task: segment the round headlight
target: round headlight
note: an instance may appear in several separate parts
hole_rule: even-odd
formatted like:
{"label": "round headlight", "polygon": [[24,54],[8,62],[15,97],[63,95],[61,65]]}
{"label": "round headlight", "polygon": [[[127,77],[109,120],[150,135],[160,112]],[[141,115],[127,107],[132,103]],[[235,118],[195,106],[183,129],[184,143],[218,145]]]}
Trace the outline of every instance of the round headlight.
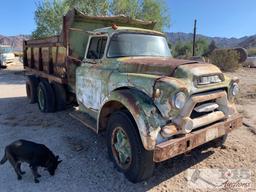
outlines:
{"label": "round headlight", "polygon": [[237,83],[233,83],[232,87],[231,88],[231,92],[232,96],[236,96],[239,92],[239,87]]}
{"label": "round headlight", "polygon": [[174,106],[178,109],[184,108],[182,107],[184,106],[186,101],[186,97],[185,93],[181,92],[178,92],[174,97],[173,102]]}

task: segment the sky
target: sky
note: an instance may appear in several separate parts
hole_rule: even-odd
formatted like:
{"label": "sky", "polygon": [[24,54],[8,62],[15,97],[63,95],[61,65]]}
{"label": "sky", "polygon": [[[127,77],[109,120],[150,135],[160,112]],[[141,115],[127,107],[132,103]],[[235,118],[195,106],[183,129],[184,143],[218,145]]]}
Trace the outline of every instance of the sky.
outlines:
{"label": "sky", "polygon": [[[197,19],[197,33],[209,36],[228,37],[234,37],[238,38],[243,36],[247,36],[256,34],[256,0],[166,0],[168,11],[171,17],[171,21],[170,28],[165,30],[169,32],[184,32],[188,33],[193,31],[193,27],[194,19]],[[39,0],[1,0],[0,3],[0,35],[9,35],[7,36],[22,34],[30,34],[35,29],[34,14],[36,7],[36,2]]]}
{"label": "sky", "polygon": [[171,25],[168,31],[175,32],[192,32],[193,30],[194,19],[197,19],[197,27],[198,33],[212,37],[216,36],[225,37],[240,37],[248,35],[252,35],[256,34],[256,0],[167,0],[170,13],[171,17]]}

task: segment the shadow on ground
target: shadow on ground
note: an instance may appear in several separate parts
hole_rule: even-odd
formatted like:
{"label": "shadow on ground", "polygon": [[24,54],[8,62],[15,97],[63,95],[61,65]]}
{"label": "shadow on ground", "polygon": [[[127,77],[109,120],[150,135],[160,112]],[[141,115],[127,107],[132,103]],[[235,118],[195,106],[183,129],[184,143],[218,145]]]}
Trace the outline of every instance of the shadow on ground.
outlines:
{"label": "shadow on ground", "polygon": [[[54,146],[54,142],[58,143],[55,150],[59,151],[64,163],[61,165],[62,178],[73,178],[73,185],[76,185],[76,178],[78,173],[81,169],[85,169],[86,174],[82,174],[80,179],[86,183],[92,181],[96,183],[91,183],[96,190],[102,188],[108,190],[118,191],[122,190],[131,191],[137,190],[142,191],[146,191],[171,178],[212,155],[214,151],[206,150],[205,149],[210,146],[202,146],[194,150],[188,155],[181,155],[156,165],[153,177],[145,182],[134,184],[125,179],[123,175],[117,172],[108,158],[105,142],[104,133],[97,136],[89,129],[86,129],[81,123],[74,120],[68,115],[69,110],[61,112],[49,114],[41,113],[36,105],[29,104],[25,97],[16,97],[12,98],[6,98],[0,99],[0,129],[15,131],[18,130],[19,134],[9,136],[9,139],[23,136],[21,126],[24,130],[24,135],[28,135],[33,131],[34,131],[32,135],[26,137],[37,141],[41,141],[45,144]],[[74,162],[79,162],[79,169],[73,169],[69,174],[66,170],[74,166]],[[62,181],[55,184],[61,187]],[[99,182],[102,177],[104,178],[104,182]],[[114,186],[109,186],[109,183],[114,183]],[[50,141],[48,138],[55,138]],[[85,166],[80,167],[80,163]],[[61,146],[63,147],[61,149],[57,148]],[[1,130],[0,130],[0,137],[2,132]],[[38,130],[38,134],[34,132]]]}
{"label": "shadow on ground", "polygon": [[25,74],[24,70],[19,69],[15,70],[11,69],[13,70],[8,70],[8,68],[3,70],[2,68],[0,71],[0,85],[1,85],[17,84],[18,85],[23,84],[25,83],[24,78],[25,80]]}

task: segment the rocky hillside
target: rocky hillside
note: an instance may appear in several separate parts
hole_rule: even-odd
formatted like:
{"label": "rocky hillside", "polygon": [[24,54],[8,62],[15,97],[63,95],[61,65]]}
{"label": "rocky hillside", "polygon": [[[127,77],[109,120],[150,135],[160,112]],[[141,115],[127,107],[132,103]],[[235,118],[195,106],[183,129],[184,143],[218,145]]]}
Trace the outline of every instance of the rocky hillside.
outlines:
{"label": "rocky hillside", "polygon": [[[205,39],[210,42],[213,40],[214,40],[217,46],[217,47],[221,48],[234,47],[243,47],[245,48],[256,47],[256,35],[252,36],[247,36],[240,38],[230,38],[214,37],[210,37],[202,35],[198,34],[200,35],[197,35],[197,38],[200,38]],[[192,33],[185,33],[179,32],[177,33],[166,33],[167,36],[171,44],[175,44],[179,41],[184,42],[192,41],[193,35]]]}
{"label": "rocky hillside", "polygon": [[239,43],[239,46],[246,48],[252,48],[252,47],[256,48],[256,35],[252,36],[251,36],[246,39],[243,41]]}
{"label": "rocky hillside", "polygon": [[[214,37],[210,37],[202,35],[197,35],[197,38],[200,38],[205,39],[210,42],[213,40],[216,42],[217,47],[221,48],[232,47],[242,47],[247,48],[256,47],[256,35],[251,36],[247,36],[240,38],[230,38]],[[6,36],[0,35],[0,44],[5,44],[12,45],[15,51],[21,51],[22,49],[23,40],[25,39],[29,39],[31,37],[28,35],[8,36]],[[176,33],[165,33],[168,38],[171,44],[176,44],[178,41],[185,42],[191,41],[193,37],[193,33],[185,33],[180,32]]]}
{"label": "rocky hillside", "polygon": [[20,51],[22,50],[23,42],[24,39],[28,39],[31,37],[27,35],[10,36],[6,36],[0,35],[0,44],[9,45],[13,46],[14,51]]}

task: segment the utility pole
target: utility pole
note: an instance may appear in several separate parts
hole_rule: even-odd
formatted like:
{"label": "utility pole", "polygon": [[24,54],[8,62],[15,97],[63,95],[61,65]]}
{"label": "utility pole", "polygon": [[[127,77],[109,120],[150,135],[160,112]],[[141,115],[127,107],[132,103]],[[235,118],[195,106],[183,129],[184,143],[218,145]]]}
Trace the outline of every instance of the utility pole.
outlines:
{"label": "utility pole", "polygon": [[192,55],[195,56],[195,47],[196,33],[196,29],[197,21],[195,18],[194,23],[194,27],[193,40],[193,46]]}

